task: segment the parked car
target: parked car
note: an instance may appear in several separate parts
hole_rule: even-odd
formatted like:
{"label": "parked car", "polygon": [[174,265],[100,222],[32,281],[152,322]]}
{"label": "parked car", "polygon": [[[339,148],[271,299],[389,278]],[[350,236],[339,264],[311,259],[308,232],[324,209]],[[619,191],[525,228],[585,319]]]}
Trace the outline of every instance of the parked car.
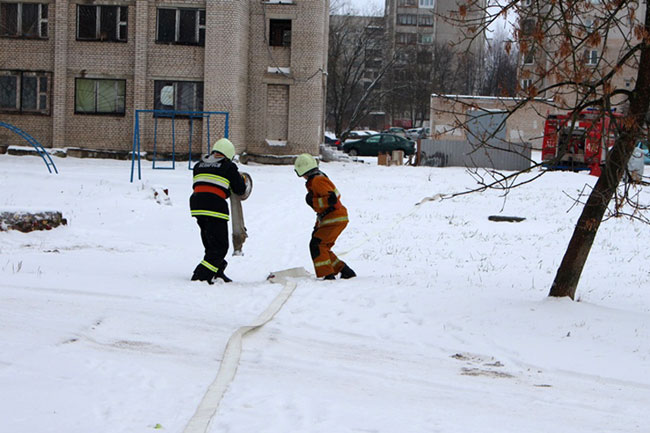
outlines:
{"label": "parked car", "polygon": [[387,133],[391,134],[398,135],[405,138],[407,137],[406,131],[404,128],[400,127],[391,127],[386,129],[381,133]]}
{"label": "parked car", "polygon": [[407,138],[408,138],[412,140],[422,139],[426,138],[430,136],[430,128],[428,127],[422,127],[418,128],[414,128],[406,130]]}
{"label": "parked car", "polygon": [[411,155],[415,153],[415,143],[403,137],[393,134],[382,133],[360,138],[362,139],[347,141],[342,145],[342,150],[353,156],[376,156],[381,152],[391,152],[395,150],[400,150],[404,151],[405,155]]}
{"label": "parked car", "polygon": [[342,143],[334,134],[326,132],[324,135],[324,140],[325,144],[339,149]]}
{"label": "parked car", "polygon": [[351,130],[353,131],[349,131],[345,140],[346,142],[352,140],[357,140],[368,136],[369,135],[367,131],[363,130]]}

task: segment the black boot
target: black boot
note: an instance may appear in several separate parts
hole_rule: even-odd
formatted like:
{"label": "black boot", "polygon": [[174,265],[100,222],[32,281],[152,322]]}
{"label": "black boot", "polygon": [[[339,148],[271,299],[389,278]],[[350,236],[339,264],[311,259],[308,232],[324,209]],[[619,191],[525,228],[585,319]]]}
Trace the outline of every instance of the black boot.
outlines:
{"label": "black boot", "polygon": [[232,279],[231,279],[225,275],[224,271],[228,264],[224,259],[221,266],[216,274],[215,278],[219,278],[221,279],[226,283],[232,282]]}
{"label": "black boot", "polygon": [[212,281],[216,274],[208,269],[202,265],[198,265],[195,270],[191,278],[192,281],[204,281],[208,282],[211,286],[214,282]]}
{"label": "black boot", "polygon": [[332,274],[327,275],[323,277],[323,280],[335,280],[336,274],[332,273]]}
{"label": "black boot", "polygon": [[340,272],[342,280],[343,279],[349,279],[355,277],[356,277],[356,273],[346,264],[342,269]]}
{"label": "black boot", "polygon": [[216,277],[214,278],[219,278],[223,280],[226,283],[232,282],[232,279],[231,279],[225,275],[222,269],[221,269],[216,273]]}

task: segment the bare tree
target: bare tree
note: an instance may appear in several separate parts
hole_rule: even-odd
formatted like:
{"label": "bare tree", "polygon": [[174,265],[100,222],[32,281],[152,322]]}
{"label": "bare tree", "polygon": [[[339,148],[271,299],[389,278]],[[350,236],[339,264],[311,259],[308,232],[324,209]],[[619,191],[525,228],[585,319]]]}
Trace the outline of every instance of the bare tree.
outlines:
{"label": "bare tree", "polygon": [[328,76],[327,107],[328,123],[332,125],[337,136],[344,138],[348,131],[355,128],[374,109],[378,106],[384,94],[381,84],[386,72],[392,66],[393,58],[386,61],[382,59],[385,48],[385,36],[381,18],[364,16],[336,15],[330,18],[330,33],[328,59]]}
{"label": "bare tree", "polygon": [[488,41],[485,57],[485,65],[483,79],[481,86],[481,95],[504,96],[515,96],[517,88],[517,63],[518,51],[510,38],[506,34],[505,30],[501,29],[494,33],[493,37]]}
{"label": "bare tree", "polygon": [[[631,187],[625,184],[621,185],[628,162],[634,150],[637,139],[647,134],[646,120],[650,101],[650,11],[643,2],[629,0],[582,0],[560,1],[544,0],[510,1],[497,7],[485,7],[482,19],[467,16],[466,12],[470,7],[479,8],[483,0],[466,0],[459,6],[458,25],[464,25],[469,39],[491,24],[504,17],[510,20],[515,30],[515,41],[519,46],[521,56],[527,66],[520,71],[518,91],[523,98],[509,109],[509,115],[532,103],[540,95],[548,102],[548,109],[562,110],[576,119],[581,110],[592,109],[600,116],[611,118],[614,109],[623,114],[616,123],[615,143],[607,153],[606,165],[588,196],[550,290],[549,296],[568,297],[574,299],[579,280],[599,227],[605,217],[625,215],[625,206],[630,204]],[[494,174],[494,182],[485,182],[483,187],[510,188],[515,185],[516,174],[502,175]]]}
{"label": "bare tree", "polygon": [[404,46],[396,51],[396,61],[391,72],[390,99],[389,104],[393,113],[401,113],[408,114],[412,125],[416,126],[429,118],[430,104],[430,94],[435,93],[447,93],[452,92],[457,82],[458,73],[454,52],[449,44],[433,43],[431,45],[417,46]]}

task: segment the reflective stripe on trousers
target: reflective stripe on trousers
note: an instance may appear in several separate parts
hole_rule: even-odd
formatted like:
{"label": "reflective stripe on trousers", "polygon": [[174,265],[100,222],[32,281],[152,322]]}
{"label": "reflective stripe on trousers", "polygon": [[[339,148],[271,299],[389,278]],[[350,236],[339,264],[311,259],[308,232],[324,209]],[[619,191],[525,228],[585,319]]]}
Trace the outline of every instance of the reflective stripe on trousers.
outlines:
{"label": "reflective stripe on trousers", "polygon": [[228,221],[230,219],[228,214],[213,211],[205,210],[191,210],[191,214],[193,217],[198,216],[205,216],[218,218],[223,219]]}

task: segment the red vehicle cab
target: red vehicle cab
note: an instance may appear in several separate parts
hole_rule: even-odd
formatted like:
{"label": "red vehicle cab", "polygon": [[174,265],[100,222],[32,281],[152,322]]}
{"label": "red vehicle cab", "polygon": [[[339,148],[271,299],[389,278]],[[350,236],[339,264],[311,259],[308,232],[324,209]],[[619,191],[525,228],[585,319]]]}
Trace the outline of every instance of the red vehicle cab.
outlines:
{"label": "red vehicle cab", "polygon": [[545,122],[542,152],[542,159],[547,169],[574,170],[590,170],[590,174],[598,176],[601,171],[601,166],[605,163],[607,151],[613,146],[617,136],[616,127],[617,120],[621,118],[621,114],[612,112],[606,113],[596,110],[587,110],[579,113],[572,119],[573,113],[548,115]]}

